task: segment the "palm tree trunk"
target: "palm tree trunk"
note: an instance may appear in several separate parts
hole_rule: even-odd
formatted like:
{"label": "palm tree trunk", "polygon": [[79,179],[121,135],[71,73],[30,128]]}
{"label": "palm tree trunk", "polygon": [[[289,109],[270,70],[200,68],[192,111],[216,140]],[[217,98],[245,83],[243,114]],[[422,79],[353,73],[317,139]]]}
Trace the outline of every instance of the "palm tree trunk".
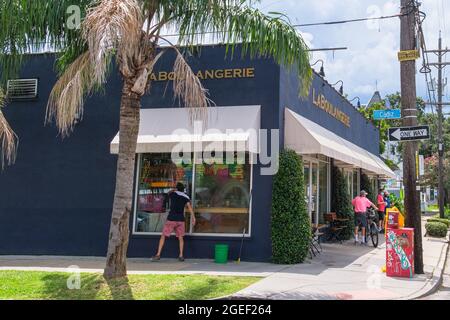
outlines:
{"label": "palm tree trunk", "polygon": [[133,86],[132,81],[124,79],[120,110],[120,138],[116,177],[116,185],[113,206],[110,228],[108,250],[106,260],[106,266],[104,270],[104,277],[108,279],[121,277],[125,277],[127,272],[126,267],[126,261],[129,238],[129,221],[132,204],[134,173],[135,167],[136,147],[139,130],[141,99],[139,95],[130,91]]}

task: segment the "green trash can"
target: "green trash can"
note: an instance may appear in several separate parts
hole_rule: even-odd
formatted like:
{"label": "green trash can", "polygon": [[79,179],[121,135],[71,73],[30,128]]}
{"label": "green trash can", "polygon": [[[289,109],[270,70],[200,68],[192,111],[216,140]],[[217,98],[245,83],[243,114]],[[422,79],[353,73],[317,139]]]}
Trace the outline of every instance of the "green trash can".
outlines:
{"label": "green trash can", "polygon": [[226,264],[228,261],[228,256],[229,246],[224,244],[216,244],[215,247],[215,263],[220,264]]}

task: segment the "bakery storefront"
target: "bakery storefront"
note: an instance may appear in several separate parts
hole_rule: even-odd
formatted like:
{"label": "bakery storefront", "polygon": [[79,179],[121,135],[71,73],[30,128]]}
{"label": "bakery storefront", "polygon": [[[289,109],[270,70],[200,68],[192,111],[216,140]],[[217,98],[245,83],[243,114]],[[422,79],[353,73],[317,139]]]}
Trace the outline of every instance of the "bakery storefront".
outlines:
{"label": "bakery storefront", "polygon": [[[330,202],[333,195],[332,166],[340,167],[348,180],[349,193],[354,195],[359,191],[361,173],[369,175],[375,183],[394,174],[380,158],[378,151],[379,141],[377,128],[368,123],[353,106],[320,76],[315,73],[309,98],[298,98],[298,78],[269,59],[229,58],[224,46],[204,46],[198,55],[190,57],[189,64],[203,82],[216,106],[209,108],[205,123],[192,123],[189,112],[173,99],[172,88],[174,56],[168,53],[158,62],[152,75],[153,82],[150,93],[143,98],[137,150],[133,206],[130,222],[130,239],[128,253],[129,257],[151,257],[155,252],[168,209],[167,192],[179,181],[184,182],[192,202],[197,221],[195,226],[186,224],[186,258],[213,258],[214,244],[225,243],[230,245],[230,259],[236,258],[243,234],[245,236],[242,259],[249,261],[271,261],[271,204],[273,177],[278,151],[285,147],[295,150],[304,161],[306,201],[312,222],[321,222],[323,215],[331,210]],[[69,138],[60,139],[54,126],[42,126],[49,94],[56,79],[54,54],[30,55],[20,77],[24,79],[40,79],[37,99],[29,101],[11,101],[3,112],[20,138],[19,154],[15,165],[0,173],[0,254],[105,256],[114,189],[118,145],[119,111],[121,84],[119,76],[114,70],[104,92],[86,99],[84,117]],[[163,256],[177,257],[178,241],[167,241]]]}
{"label": "bakery storefront", "polygon": [[[260,128],[260,106],[231,106],[227,107],[214,107],[209,110],[206,119],[209,129],[205,130],[199,121],[191,127],[188,110],[181,108],[142,109],[139,139],[138,137],[133,231],[134,235],[160,235],[168,214],[168,205],[167,196],[169,191],[175,188],[177,182],[181,182],[187,187],[186,193],[190,196],[197,222],[196,226],[190,225],[189,212],[187,216],[186,234],[194,236],[220,236],[233,237],[251,234],[251,195],[253,171],[252,156],[257,153],[257,145],[252,142],[252,137]],[[118,135],[111,144],[111,153],[118,153]]]}

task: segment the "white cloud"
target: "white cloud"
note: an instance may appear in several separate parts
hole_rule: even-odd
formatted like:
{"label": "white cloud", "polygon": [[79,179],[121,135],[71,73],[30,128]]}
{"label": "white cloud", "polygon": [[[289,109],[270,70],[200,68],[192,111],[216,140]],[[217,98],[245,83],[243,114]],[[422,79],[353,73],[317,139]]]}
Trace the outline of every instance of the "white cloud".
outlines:
{"label": "white cloud", "polygon": [[[359,96],[363,102],[369,100],[378,82],[378,88],[383,95],[400,90],[400,66],[396,56],[400,46],[400,22],[398,18],[384,20],[311,27],[305,27],[300,30],[312,48],[329,47],[349,47],[347,51],[325,52],[315,52],[313,56],[314,60],[321,59],[325,61],[325,70],[328,80],[332,83],[343,79],[345,91],[350,97]],[[263,0],[259,6],[264,12],[273,11],[283,12],[288,15],[295,24],[351,19],[356,18],[392,15],[400,12],[400,0],[373,0],[369,1],[351,0],[309,0],[283,1]],[[440,28],[443,32],[444,43],[450,46],[450,22],[447,27],[445,21],[450,21],[450,2],[446,0],[423,0],[421,10],[427,13],[427,18],[424,22],[424,30],[427,44],[430,49],[436,47]],[[426,97],[425,77],[419,72],[417,76],[418,95]],[[418,61],[418,71],[420,68],[420,61]],[[450,61],[450,53],[447,60]]]}

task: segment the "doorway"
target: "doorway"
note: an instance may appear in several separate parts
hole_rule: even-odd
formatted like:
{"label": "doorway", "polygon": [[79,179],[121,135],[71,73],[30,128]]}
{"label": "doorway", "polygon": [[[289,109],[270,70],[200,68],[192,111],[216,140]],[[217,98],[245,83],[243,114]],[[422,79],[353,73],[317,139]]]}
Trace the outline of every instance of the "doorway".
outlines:
{"label": "doorway", "polygon": [[320,198],[319,182],[320,174],[319,165],[319,161],[311,160],[304,159],[304,178],[306,201],[308,213],[312,223],[317,225],[319,222],[319,208]]}

